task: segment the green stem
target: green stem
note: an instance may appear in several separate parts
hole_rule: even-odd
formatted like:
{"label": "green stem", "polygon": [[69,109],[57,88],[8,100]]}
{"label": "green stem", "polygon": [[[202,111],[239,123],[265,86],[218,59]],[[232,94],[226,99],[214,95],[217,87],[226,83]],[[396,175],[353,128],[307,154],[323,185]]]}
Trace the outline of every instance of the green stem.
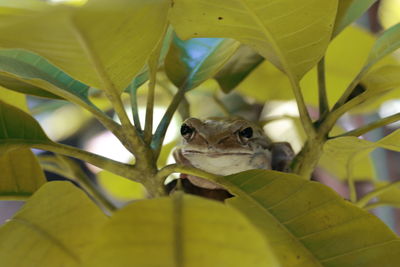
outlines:
{"label": "green stem", "polygon": [[177,93],[175,95],[172,101],[168,107],[162,119],[157,128],[152,141],[151,146],[154,152],[155,158],[157,159],[160,152],[163,141],[164,140],[167,129],[172,119],[173,115],[177,109],[181,101],[184,97],[185,93],[185,89],[179,89]]}
{"label": "green stem", "polygon": [[177,164],[172,164],[164,167],[157,173],[157,180],[163,183],[168,176],[173,173],[182,173],[199,177],[212,181],[217,181],[220,176],[210,173],[201,170],[196,168]]}
{"label": "green stem", "polygon": [[364,196],[355,204],[360,207],[365,207],[373,198],[377,197],[382,194],[390,190],[399,186],[400,186],[400,181],[397,181],[377,189],[371,192],[370,192]]}
{"label": "green stem", "polygon": [[365,206],[364,209],[369,210],[384,206],[390,206],[398,208],[400,208],[400,203],[381,202],[375,202],[377,203],[373,203]]}
{"label": "green stem", "polygon": [[213,99],[219,108],[220,108],[224,115],[225,116],[229,117],[231,115],[228,109],[220,99],[218,97],[217,92],[216,90],[214,94],[213,92]]}
{"label": "green stem", "polygon": [[324,117],[329,110],[329,105],[328,100],[326,87],[325,68],[325,58],[323,57],[319,62],[317,67],[318,73],[318,77],[319,107],[319,117],[320,119]]}
{"label": "green stem", "polygon": [[143,179],[140,171],[135,168],[135,166],[126,164],[95,154],[70,146],[52,142],[48,143],[35,144],[31,146],[34,148],[40,149],[56,153],[67,156],[73,157],[87,162],[93,165],[103,169],[107,170],[120,176],[125,177],[134,181],[138,182],[143,183]]}
{"label": "green stem", "polygon": [[293,79],[293,78],[289,77],[290,79],[291,84],[292,88],[298,107],[300,118],[305,131],[309,137],[314,138],[316,135],[316,131],[312,122],[310,115],[308,111],[302,94],[301,89],[298,82]]}
{"label": "green stem", "polygon": [[347,102],[349,97],[350,96],[354,89],[360,81],[363,76],[364,76],[368,69],[364,67],[352,81],[346,89],[345,91],[339,99],[335,104],[333,108],[333,110],[336,110]]}
{"label": "green stem", "polygon": [[331,138],[333,138],[345,136],[359,136],[363,135],[368,132],[381,127],[400,120],[400,112],[395,114],[387,117],[373,122],[361,127],[356,129],[337,136]]}
{"label": "green stem", "polygon": [[134,125],[139,133],[142,132],[141,122],[140,121],[139,116],[138,105],[137,96],[137,92],[138,88],[134,80],[130,86],[129,85],[130,96],[131,108]]}
{"label": "green stem", "polygon": [[315,168],[318,163],[320,158],[323,151],[323,146],[326,139],[322,137],[318,136],[315,138],[309,138],[298,155],[294,159],[291,167],[293,172],[306,179],[311,179],[312,174]]}

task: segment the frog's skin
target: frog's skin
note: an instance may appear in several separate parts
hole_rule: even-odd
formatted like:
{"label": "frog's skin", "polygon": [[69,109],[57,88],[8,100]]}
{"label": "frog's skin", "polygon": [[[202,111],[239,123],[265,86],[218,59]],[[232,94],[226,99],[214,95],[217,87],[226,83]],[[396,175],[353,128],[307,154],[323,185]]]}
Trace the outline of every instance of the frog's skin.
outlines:
{"label": "frog's skin", "polygon": [[[255,124],[243,119],[233,118],[211,118],[203,120],[195,118],[190,118],[185,120],[181,127],[182,139],[181,143],[174,152],[174,156],[176,161],[181,164],[194,167],[218,175],[228,175],[251,169],[275,169],[283,171],[287,171],[289,164],[293,157],[293,151],[288,143],[272,143],[265,135],[262,129]],[[193,185],[203,189],[222,190],[222,187],[214,183],[195,176],[185,175],[181,175],[181,178],[187,178]]]}

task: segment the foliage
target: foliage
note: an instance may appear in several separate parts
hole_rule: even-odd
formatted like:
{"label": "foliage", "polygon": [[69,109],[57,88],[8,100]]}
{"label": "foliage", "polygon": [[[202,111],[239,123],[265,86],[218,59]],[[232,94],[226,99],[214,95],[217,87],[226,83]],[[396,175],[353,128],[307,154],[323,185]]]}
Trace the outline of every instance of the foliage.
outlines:
{"label": "foliage", "polygon": [[[267,0],[200,0],[92,0],[82,3],[56,5],[34,0],[12,1],[0,0],[0,167],[3,172],[0,181],[0,200],[25,199],[27,203],[13,218],[0,227],[0,259],[7,266],[252,266],[394,266],[400,264],[400,240],[383,222],[365,210],[378,205],[400,205],[391,192],[398,192],[398,183],[376,184],[374,190],[361,198],[357,196],[353,181],[372,172],[368,156],[377,147],[399,151],[399,135],[397,131],[376,142],[357,138],[368,132],[399,120],[399,114],[375,121],[348,132],[337,132],[337,122],[346,113],[372,111],[384,99],[395,97],[400,86],[400,64],[389,56],[400,47],[400,24],[392,23],[378,38],[350,25],[376,1],[338,0]],[[211,94],[222,111],[231,113],[212,87],[218,87],[214,79],[225,93],[237,91],[256,100],[295,99],[306,140],[292,163],[292,173],[254,170],[223,177],[178,164],[166,165],[168,155],[176,141],[164,144],[166,132],[176,111],[184,118],[189,115],[190,97],[195,94]],[[34,112],[26,107],[24,94],[56,103],[77,105],[113,134],[134,157],[134,163],[124,163],[52,140],[33,117]],[[221,184],[235,196],[223,204],[177,192],[168,197],[163,184],[171,173],[192,174]],[[317,166],[325,167],[340,179],[348,181],[351,192],[350,200],[344,200],[323,184],[309,181]],[[103,169],[97,185],[70,156]],[[156,101],[164,102],[161,96],[169,95],[170,101],[161,121],[153,128]],[[46,182],[43,169],[64,176],[79,186],[66,182]],[[142,127],[139,116],[140,101],[146,98],[146,116]],[[37,157],[30,148],[49,151],[55,154]],[[125,206],[111,201],[107,192],[113,192]],[[318,107],[318,116],[312,115],[307,106]],[[133,124],[125,108],[126,104],[132,108]],[[116,114],[117,120],[110,116],[109,107]],[[127,205],[128,200],[141,198]],[[124,191],[115,190],[119,185]]]}

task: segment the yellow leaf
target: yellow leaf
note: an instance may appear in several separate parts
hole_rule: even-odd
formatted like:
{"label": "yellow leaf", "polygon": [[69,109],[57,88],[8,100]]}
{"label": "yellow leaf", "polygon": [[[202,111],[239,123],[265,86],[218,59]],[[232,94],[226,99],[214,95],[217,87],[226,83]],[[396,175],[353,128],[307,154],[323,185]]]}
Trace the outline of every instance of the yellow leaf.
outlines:
{"label": "yellow leaf", "polygon": [[400,23],[400,0],[382,0],[380,1],[379,10],[379,14],[378,12],[379,19],[382,25],[385,29],[389,28],[394,25],[398,23]]}
{"label": "yellow leaf", "polygon": [[135,202],[116,212],[95,241],[93,251],[86,256],[86,260],[83,265],[87,267],[93,266],[100,267],[140,266],[141,267],[154,266],[171,267],[182,266],[199,267],[210,266],[249,267],[278,266],[265,241],[254,227],[238,212],[217,202],[178,193],[171,198],[161,198]]}
{"label": "yellow leaf", "polygon": [[0,228],[0,251],[1,265],[9,267],[29,267],[36,266],[45,267],[80,266],[81,256],[88,246],[95,238],[99,233],[99,227],[106,222],[107,218],[91,201],[84,192],[77,188],[69,182],[49,182],[36,192],[32,197],[15,216]]}

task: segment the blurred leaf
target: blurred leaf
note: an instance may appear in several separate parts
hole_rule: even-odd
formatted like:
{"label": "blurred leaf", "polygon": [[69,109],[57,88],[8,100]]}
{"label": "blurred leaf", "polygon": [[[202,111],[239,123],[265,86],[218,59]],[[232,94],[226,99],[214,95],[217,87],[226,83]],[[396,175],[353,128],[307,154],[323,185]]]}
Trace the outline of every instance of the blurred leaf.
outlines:
{"label": "blurred leaf", "polygon": [[0,156],[0,168],[1,172],[0,189],[0,199],[3,200],[25,199],[31,195],[41,186],[47,181],[37,159],[30,149],[15,149]]}
{"label": "blurred leaf", "polygon": [[27,105],[26,96],[22,94],[17,93],[0,87],[0,101],[2,101],[10,105],[17,107],[22,110],[28,113],[29,112],[28,109]]}
{"label": "blurred leaf", "polygon": [[12,149],[20,147],[30,147],[31,145],[38,144],[49,143],[51,142],[46,135],[40,126],[39,123],[30,116],[24,112],[14,107],[4,103],[5,102],[0,101],[0,155]]}
{"label": "blurred leaf", "polygon": [[102,189],[104,190],[111,196],[119,201],[130,201],[136,199],[140,199],[145,198],[145,190],[143,186],[139,183],[134,182],[125,178],[104,170],[97,174],[98,182]]}
{"label": "blurred leaf", "polygon": [[370,178],[374,178],[375,174],[372,167],[369,155],[373,150],[379,147],[395,151],[400,151],[400,130],[398,130],[376,142],[372,142],[355,137],[340,137],[329,140],[325,143],[324,152],[319,163],[326,169],[334,174],[340,179],[344,179],[351,175],[354,180],[364,180]]}
{"label": "blurred leaf", "polygon": [[[88,94],[89,86],[75,80],[43,58],[33,53],[22,50],[14,49],[12,50],[0,50],[0,72],[2,75],[0,81],[0,85],[20,92],[39,96],[50,97],[59,92],[71,94],[79,98],[89,104]],[[56,98],[60,98],[61,96],[56,96]],[[7,85],[11,85],[11,87],[7,87]]]}
{"label": "blurred leaf", "polygon": [[364,68],[368,68],[376,63],[389,54],[400,48],[400,23],[384,31],[381,35],[376,41],[370,53]]}
{"label": "blurred leaf", "polygon": [[197,38],[184,41],[175,36],[165,60],[165,71],[169,78],[178,88],[182,88],[184,90],[189,90],[194,88],[213,76],[235,52],[239,46],[238,42],[232,39],[214,38]]}
{"label": "blurred leaf", "polygon": [[400,23],[400,0],[381,0],[380,2],[378,16],[382,26],[386,29],[398,23]]}
{"label": "blurred leaf", "polygon": [[345,28],[349,25],[356,20],[370,8],[377,0],[339,0],[338,12],[337,12],[335,24],[333,32],[333,36],[337,35]]}
{"label": "blurred leaf", "polygon": [[264,61],[264,58],[254,51],[254,50],[247,46],[242,45],[236,52],[227,62],[219,72],[215,76],[215,78],[218,82],[223,92],[228,93],[231,91],[257,67],[260,63]]}
{"label": "blurred leaf", "polygon": [[259,267],[266,266],[278,266],[265,241],[254,227],[238,212],[217,202],[187,195],[176,194],[171,198],[161,198],[136,202],[129,205],[116,212],[109,222],[103,229],[102,233],[94,243],[94,251],[87,255],[84,266],[108,267],[131,266],[161,266],[165,267],[182,266],[228,266],[232,267],[255,266]]}
{"label": "blurred leaf", "polygon": [[[383,203],[390,205],[394,205],[392,206],[399,207],[400,205],[400,184],[399,186],[390,188],[391,189],[387,190],[381,194],[376,198],[380,201],[376,201],[378,202]],[[386,182],[378,182],[380,183],[375,183],[375,189],[379,189],[386,186],[390,185],[390,183]],[[398,182],[396,181],[392,181],[392,183],[394,182]]]}
{"label": "blurred leaf", "polygon": [[[364,64],[374,43],[375,39],[371,34],[357,27],[347,27],[339,36],[334,39],[327,50],[326,59],[326,77],[328,98],[330,103],[336,102],[350,82],[352,81]],[[238,86],[237,90],[244,95],[252,97],[261,102],[273,100],[285,100],[294,98],[288,78],[274,67],[268,62],[263,62]],[[314,67],[301,81],[301,85],[306,102],[308,105],[318,106],[317,72]],[[371,68],[374,69],[386,64],[395,64],[395,62],[391,57],[387,57]],[[367,106],[364,106],[364,110],[366,110]],[[263,90],[259,89],[261,85]]]}
{"label": "blurred leaf", "polygon": [[0,251],[1,265],[9,267],[27,267],[36,266],[47,267],[70,266],[68,267],[80,266],[81,256],[86,250],[88,246],[99,234],[99,228],[107,221],[107,217],[95,206],[83,192],[68,182],[49,182],[36,192],[15,216],[5,224],[0,227]]}
{"label": "blurred leaf", "polygon": [[164,145],[163,145],[159,156],[157,162],[157,166],[160,168],[166,166],[168,162],[168,159],[171,154],[171,153],[177,145],[179,141],[178,142],[178,138],[177,138],[171,142]]}
{"label": "blurred leaf", "polygon": [[73,77],[96,88],[121,91],[125,89],[135,75],[144,65],[149,55],[159,40],[166,23],[169,1],[165,0],[140,1],[118,0],[112,2],[105,0],[90,0],[85,6],[75,7],[60,5],[54,5],[45,12],[40,12],[27,19],[21,20],[6,27],[0,27],[0,46],[10,48],[21,48],[30,50],[44,57]]}
{"label": "blurred leaf", "polygon": [[252,170],[229,176],[220,178],[219,182],[237,196],[228,200],[228,204],[237,208],[249,218],[273,244],[272,249],[277,255],[282,266],[354,266],[355,261],[359,266],[390,266],[397,265],[400,261],[400,240],[385,224],[376,217],[344,200],[331,189],[323,184],[306,180],[296,175],[274,171]]}
{"label": "blurred leaf", "polygon": [[175,0],[171,13],[171,22],[180,37],[184,39],[196,37],[223,37],[234,38],[243,43],[249,45],[289,76],[292,80],[297,81],[321,59],[329,43],[338,4],[338,0],[306,0],[300,1],[288,0],[268,1],[246,0],[221,0],[217,2],[210,0]]}

